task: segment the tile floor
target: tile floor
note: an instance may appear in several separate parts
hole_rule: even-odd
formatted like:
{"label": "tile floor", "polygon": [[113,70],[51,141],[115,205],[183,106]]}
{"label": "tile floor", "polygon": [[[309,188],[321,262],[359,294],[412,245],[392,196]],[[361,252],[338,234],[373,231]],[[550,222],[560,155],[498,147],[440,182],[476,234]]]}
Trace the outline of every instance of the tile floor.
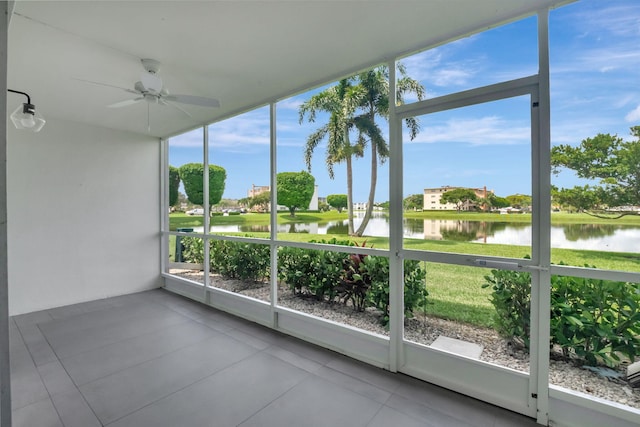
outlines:
{"label": "tile floor", "polygon": [[14,427],[82,427],[105,426],[116,427],[267,426],[395,426],[476,426],[480,427],[537,426],[532,420],[406,376],[381,370],[158,289],[151,291],[15,316],[11,323],[12,400]]}

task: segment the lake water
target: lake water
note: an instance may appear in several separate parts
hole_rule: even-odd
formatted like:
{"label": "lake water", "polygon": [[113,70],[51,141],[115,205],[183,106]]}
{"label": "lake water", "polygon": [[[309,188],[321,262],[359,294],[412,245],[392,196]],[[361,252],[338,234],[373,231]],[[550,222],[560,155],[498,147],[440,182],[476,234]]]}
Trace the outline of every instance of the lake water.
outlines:
{"label": "lake water", "polygon": [[[532,226],[526,223],[467,221],[404,218],[403,223],[404,237],[415,239],[460,241],[493,244],[501,244],[531,246],[532,238]],[[553,248],[597,250],[640,253],[640,227],[608,224],[570,224],[551,227],[551,242]],[[347,234],[347,220],[322,223],[310,223],[278,224],[278,233]],[[388,215],[374,212],[374,216],[370,221],[364,234],[370,236],[389,237],[389,224]],[[269,225],[252,226],[248,225],[211,226],[211,232],[269,232]],[[362,220],[363,212],[357,212],[354,221],[356,229]],[[194,230],[202,232],[202,228]]]}

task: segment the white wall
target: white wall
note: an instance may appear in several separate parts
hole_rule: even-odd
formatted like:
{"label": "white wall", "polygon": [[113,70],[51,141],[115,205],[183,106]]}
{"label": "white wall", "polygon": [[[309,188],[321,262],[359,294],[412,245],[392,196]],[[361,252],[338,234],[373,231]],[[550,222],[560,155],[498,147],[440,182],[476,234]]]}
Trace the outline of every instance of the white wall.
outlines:
{"label": "white wall", "polygon": [[12,315],[150,289],[160,286],[159,244],[159,167],[160,145],[156,138],[51,119],[39,133],[19,131],[8,125],[8,249],[9,271],[9,310]]}

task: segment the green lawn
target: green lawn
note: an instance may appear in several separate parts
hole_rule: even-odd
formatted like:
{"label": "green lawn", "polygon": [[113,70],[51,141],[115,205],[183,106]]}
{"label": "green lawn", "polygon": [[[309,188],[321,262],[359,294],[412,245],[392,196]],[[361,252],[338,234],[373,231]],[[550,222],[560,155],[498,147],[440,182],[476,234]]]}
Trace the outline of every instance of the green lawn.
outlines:
{"label": "green lawn", "polygon": [[[490,290],[480,287],[484,282],[484,276],[490,273],[489,269],[434,263],[427,263],[423,266],[427,272],[426,281],[430,295],[426,313],[440,317],[487,327],[492,327],[494,310],[488,299]],[[408,249],[454,253],[471,254],[481,256],[497,256],[515,258],[522,258],[531,253],[530,248],[521,246],[415,239],[404,239],[404,247]],[[640,271],[640,253],[619,253],[600,251],[588,251],[565,249],[552,249],[552,262],[578,266],[591,265],[605,269],[628,271]],[[459,218],[457,213],[411,212],[412,217],[426,218],[480,220],[486,216],[495,217],[502,221],[507,220],[530,222],[530,215],[459,214],[464,218]],[[346,218],[346,213],[299,213],[294,220],[286,213],[278,214],[278,223],[319,221],[323,222]],[[212,217],[212,224],[238,224],[240,220],[245,224],[269,224],[269,214],[247,214],[242,216]],[[346,235],[317,235],[305,233],[282,233],[277,237],[282,240],[304,242],[313,240],[346,239]],[[172,231],[177,227],[202,225],[202,217],[192,217],[182,214],[171,214],[170,219]],[[554,214],[552,218],[559,223],[594,223],[594,218],[584,214]],[[389,239],[382,237],[369,237],[355,238],[348,238],[361,246],[364,242],[367,247],[382,248],[389,248]],[[614,221],[602,220],[613,224],[640,224],[639,218],[629,217]],[[269,238],[269,233],[251,232],[252,237]],[[174,251],[175,241],[170,240],[170,251]],[[224,233],[245,236],[249,233]]]}

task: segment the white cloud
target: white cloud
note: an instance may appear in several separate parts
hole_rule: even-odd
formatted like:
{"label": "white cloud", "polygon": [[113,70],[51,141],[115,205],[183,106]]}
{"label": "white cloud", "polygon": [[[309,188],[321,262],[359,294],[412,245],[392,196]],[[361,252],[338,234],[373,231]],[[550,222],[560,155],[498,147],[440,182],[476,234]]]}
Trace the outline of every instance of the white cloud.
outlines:
{"label": "white cloud", "polygon": [[625,116],[625,120],[628,122],[639,122],[640,120],[640,105],[638,105],[635,109],[631,111]]}
{"label": "white cloud", "polygon": [[[438,143],[455,142],[466,143],[472,145],[503,145],[530,144],[531,138],[531,131],[529,125],[524,125],[512,121],[508,121],[496,116],[489,116],[476,119],[452,119],[440,124],[424,128],[412,143]],[[408,140],[408,136],[404,137]]]}
{"label": "white cloud", "polygon": [[302,99],[294,97],[295,98],[289,98],[284,100],[277,103],[277,108],[280,109],[292,110],[297,111],[304,101]]}

